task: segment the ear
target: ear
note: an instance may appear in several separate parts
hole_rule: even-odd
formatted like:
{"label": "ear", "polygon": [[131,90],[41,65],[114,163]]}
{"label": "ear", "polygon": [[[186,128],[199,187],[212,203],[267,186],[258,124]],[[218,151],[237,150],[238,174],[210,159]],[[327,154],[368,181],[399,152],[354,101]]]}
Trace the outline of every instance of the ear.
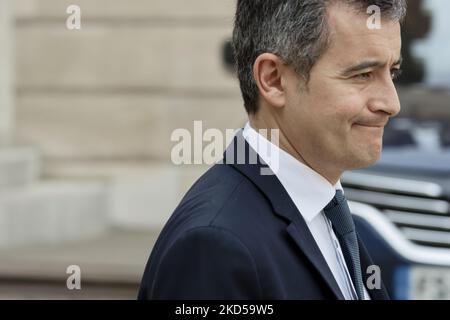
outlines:
{"label": "ear", "polygon": [[257,57],[253,67],[253,74],[261,96],[265,100],[272,106],[279,108],[284,107],[286,99],[285,98],[285,90],[283,86],[282,78],[283,62],[278,56],[268,53],[264,53]]}

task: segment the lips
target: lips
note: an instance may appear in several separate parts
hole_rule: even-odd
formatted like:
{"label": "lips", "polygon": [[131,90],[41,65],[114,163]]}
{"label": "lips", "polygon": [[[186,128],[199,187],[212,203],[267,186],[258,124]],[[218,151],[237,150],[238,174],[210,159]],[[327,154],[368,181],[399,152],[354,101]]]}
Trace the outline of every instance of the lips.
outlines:
{"label": "lips", "polygon": [[357,124],[357,125],[366,127],[371,128],[384,128],[385,125],[371,125]]}
{"label": "lips", "polygon": [[387,125],[387,121],[383,122],[375,123],[355,123],[356,125],[361,126],[372,128],[383,128]]}

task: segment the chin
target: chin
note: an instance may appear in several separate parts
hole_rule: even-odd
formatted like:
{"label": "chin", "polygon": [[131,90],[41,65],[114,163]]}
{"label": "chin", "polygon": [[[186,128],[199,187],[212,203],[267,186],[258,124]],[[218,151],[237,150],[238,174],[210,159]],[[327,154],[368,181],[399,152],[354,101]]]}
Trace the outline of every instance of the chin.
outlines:
{"label": "chin", "polygon": [[351,162],[351,166],[347,169],[349,170],[354,170],[363,169],[371,166],[377,163],[379,160],[381,156],[381,149],[379,150],[372,150],[368,152],[362,152],[355,154]]}
{"label": "chin", "polygon": [[369,167],[375,164],[380,160],[381,154],[381,148],[380,151],[377,151],[372,153],[368,155],[366,160],[365,167]]}

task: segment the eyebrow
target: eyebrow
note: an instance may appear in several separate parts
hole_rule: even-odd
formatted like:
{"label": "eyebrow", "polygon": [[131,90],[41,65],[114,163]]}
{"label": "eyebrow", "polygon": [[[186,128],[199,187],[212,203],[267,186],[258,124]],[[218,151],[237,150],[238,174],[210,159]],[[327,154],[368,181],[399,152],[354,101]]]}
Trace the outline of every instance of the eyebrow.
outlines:
{"label": "eyebrow", "polygon": [[[342,74],[343,76],[347,76],[357,72],[365,69],[377,67],[381,67],[385,66],[385,63],[378,60],[367,60],[362,62],[355,65],[351,66],[343,71]],[[403,57],[400,57],[392,66],[401,65],[403,61]]]}

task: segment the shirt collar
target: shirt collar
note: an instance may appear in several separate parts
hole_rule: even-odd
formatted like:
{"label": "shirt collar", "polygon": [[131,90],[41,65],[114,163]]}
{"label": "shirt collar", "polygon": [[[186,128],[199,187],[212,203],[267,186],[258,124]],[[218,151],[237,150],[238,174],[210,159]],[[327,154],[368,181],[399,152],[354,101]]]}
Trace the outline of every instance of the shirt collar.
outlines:
{"label": "shirt collar", "polygon": [[[343,190],[340,180],[334,186],[327,181],[324,177],[289,154],[268,140],[251,127],[248,121],[242,134],[251,147],[255,150],[262,159],[270,168],[274,172],[300,212],[307,222],[313,220],[334,197],[336,190]],[[273,151],[278,152],[277,157],[274,157]],[[279,160],[277,165],[274,160]],[[271,150],[270,154],[267,150]]]}

